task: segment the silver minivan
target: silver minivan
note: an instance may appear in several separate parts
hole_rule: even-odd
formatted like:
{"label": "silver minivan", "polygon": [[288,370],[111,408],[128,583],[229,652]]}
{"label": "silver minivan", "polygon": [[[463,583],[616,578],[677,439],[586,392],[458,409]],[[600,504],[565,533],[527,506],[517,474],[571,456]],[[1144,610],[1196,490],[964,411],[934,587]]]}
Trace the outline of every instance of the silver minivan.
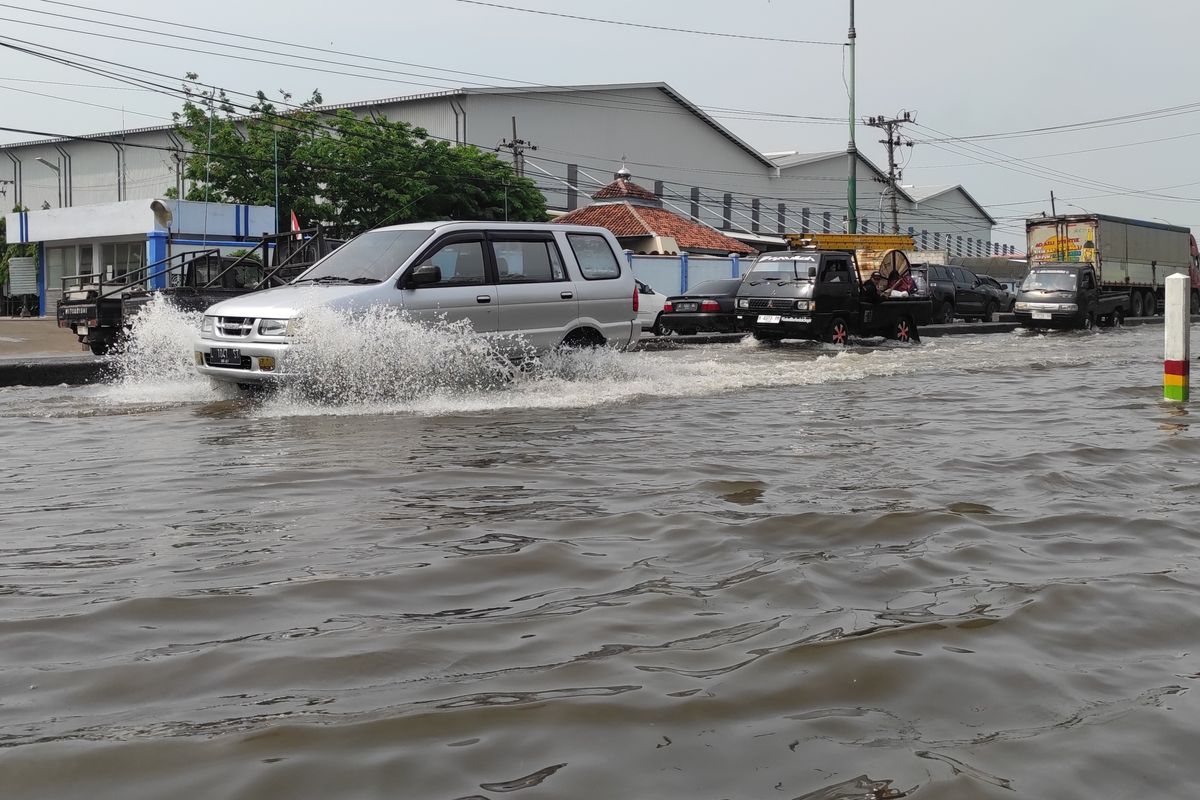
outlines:
{"label": "silver minivan", "polygon": [[287,377],[286,354],[305,309],[317,306],[346,311],[382,305],[401,309],[417,320],[467,320],[478,333],[517,335],[538,351],[561,346],[610,346],[623,349],[637,342],[640,333],[636,319],[637,291],[634,277],[613,234],[604,228],[540,223],[438,222],[397,225],[369,231],[346,243],[285,286],[248,294],[215,304],[206,311],[194,354],[197,371],[218,380],[235,383],[262,383]]}

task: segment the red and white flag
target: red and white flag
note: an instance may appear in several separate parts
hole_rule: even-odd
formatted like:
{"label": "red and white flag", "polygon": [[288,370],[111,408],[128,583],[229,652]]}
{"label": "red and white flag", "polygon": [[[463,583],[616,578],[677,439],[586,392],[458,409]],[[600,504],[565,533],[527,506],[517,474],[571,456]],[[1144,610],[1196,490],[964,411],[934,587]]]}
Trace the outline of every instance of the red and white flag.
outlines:
{"label": "red and white flag", "polygon": [[290,213],[290,230],[295,233],[294,239],[298,240],[302,238],[299,232],[300,228],[299,222],[296,214],[293,209]]}

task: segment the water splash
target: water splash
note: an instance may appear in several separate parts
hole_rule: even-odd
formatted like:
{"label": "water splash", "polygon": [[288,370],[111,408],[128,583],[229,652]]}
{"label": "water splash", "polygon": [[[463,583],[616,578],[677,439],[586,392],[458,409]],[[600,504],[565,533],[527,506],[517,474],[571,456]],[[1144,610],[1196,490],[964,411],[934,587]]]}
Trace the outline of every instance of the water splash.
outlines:
{"label": "water splash", "polygon": [[184,311],[173,305],[160,294],[155,294],[136,316],[111,359],[111,376],[103,396],[111,402],[122,403],[205,401],[223,397],[222,392],[207,379],[196,373],[193,364],[194,341],[198,338],[203,312]]}

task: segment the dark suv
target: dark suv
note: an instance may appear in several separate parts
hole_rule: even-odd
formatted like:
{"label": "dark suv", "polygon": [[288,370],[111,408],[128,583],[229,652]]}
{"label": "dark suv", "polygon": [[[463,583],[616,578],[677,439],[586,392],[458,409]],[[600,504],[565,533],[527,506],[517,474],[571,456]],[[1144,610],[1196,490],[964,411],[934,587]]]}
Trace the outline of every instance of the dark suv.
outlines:
{"label": "dark suv", "polygon": [[948,265],[939,268],[951,274],[955,289],[954,308],[951,314],[969,321],[974,320],[990,321],[993,314],[1002,309],[1005,301],[999,289],[989,284],[969,269],[960,266]]}
{"label": "dark suv", "polygon": [[955,304],[955,284],[946,266],[930,264],[913,264],[911,268],[912,275],[917,285],[917,294],[931,298],[933,310],[933,322],[938,323],[948,323],[953,319]]}

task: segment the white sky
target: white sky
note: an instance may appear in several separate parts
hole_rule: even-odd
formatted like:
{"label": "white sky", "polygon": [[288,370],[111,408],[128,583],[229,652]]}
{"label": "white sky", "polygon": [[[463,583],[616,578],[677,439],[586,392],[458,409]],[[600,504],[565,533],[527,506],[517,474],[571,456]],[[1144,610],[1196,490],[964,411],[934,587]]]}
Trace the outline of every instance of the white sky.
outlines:
{"label": "white sky", "polygon": [[[996,239],[1021,244],[1017,219],[1048,209],[1051,189],[1060,198],[1059,211],[1086,210],[1168,221],[1200,230],[1200,98],[1187,79],[1200,73],[1200,3],[1148,0],[1138,4],[1113,0],[858,0],[858,117],[916,110],[919,125],[906,131],[914,139],[1010,132],[1195,104],[1164,117],[1074,131],[965,143],[917,143],[902,182],[919,186],[960,182],[1001,221]],[[842,48],[743,40],[613,26],[439,0],[254,3],[220,0],[183,4],[127,0],[67,0],[80,8],[39,0],[0,2],[0,35],[178,76],[195,70],[207,81],[241,91],[288,89],[299,98],[318,87],[329,104],[480,84],[573,84],[666,81],[700,106],[844,119],[847,111]],[[104,85],[110,81],[0,48],[0,125],[75,135],[168,122],[179,101],[143,91],[56,85],[47,81]],[[496,0],[506,5],[660,26],[760,36],[844,42],[848,25],[849,0],[606,0]],[[418,64],[425,69],[370,61],[363,64],[431,76],[351,77],[279,65],[281,57],[256,51],[256,44],[223,38],[241,50],[179,41],[201,53],[152,46],[148,23],[90,12],[85,6]],[[812,124],[788,120],[721,117],[720,121],[761,151],[845,149],[846,124]],[[859,149],[881,166],[886,162],[878,131],[859,125]],[[14,20],[87,30],[100,36],[27,26]],[[139,28],[130,32],[77,20],[83,17]],[[219,49],[270,63],[245,62],[213,55]],[[164,27],[173,33],[217,41],[222,36]],[[309,53],[315,57],[351,61],[342,55]],[[363,69],[311,64],[366,75]],[[26,138],[0,131],[0,142]]]}

